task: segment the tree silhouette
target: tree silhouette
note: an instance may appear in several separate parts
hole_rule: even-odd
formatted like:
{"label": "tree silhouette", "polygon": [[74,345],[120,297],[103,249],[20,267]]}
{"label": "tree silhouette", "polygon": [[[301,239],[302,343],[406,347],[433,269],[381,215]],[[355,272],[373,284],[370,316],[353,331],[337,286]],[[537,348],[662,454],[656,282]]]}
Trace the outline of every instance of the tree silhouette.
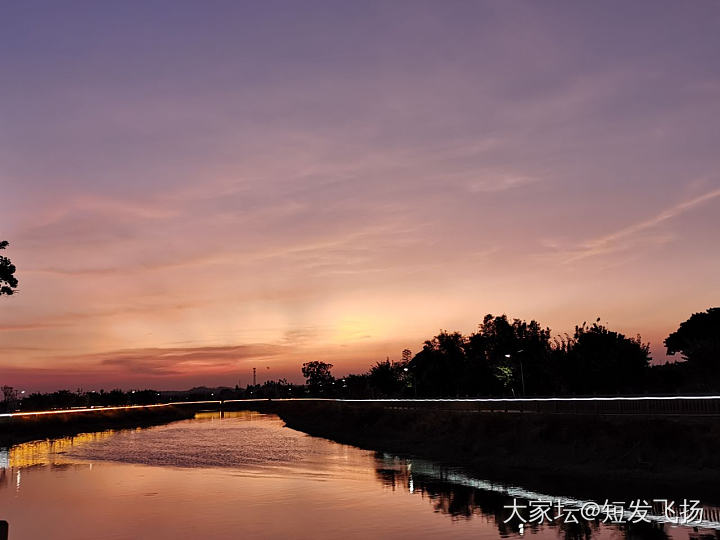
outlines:
{"label": "tree silhouette", "polygon": [[306,380],[309,391],[313,394],[330,394],[335,380],[330,371],[334,365],[319,361],[311,361],[302,365],[302,373]]}
{"label": "tree silhouette", "polygon": [[422,395],[435,396],[448,396],[459,395],[462,391],[466,360],[465,349],[465,338],[458,332],[441,331],[438,335],[424,343],[423,348],[412,360],[408,366],[416,382],[418,390]]}
{"label": "tree silhouette", "polygon": [[[16,268],[7,257],[0,256],[0,295],[13,295],[18,284],[18,280],[14,276]],[[0,250],[4,249],[9,245],[9,241],[0,241]]]}
{"label": "tree silhouette", "polygon": [[692,314],[688,320],[680,324],[678,330],[670,334],[664,341],[668,354],[673,355],[679,352],[688,361],[699,366],[709,367],[720,360],[720,308],[714,307],[702,312]]}
{"label": "tree silhouette", "polygon": [[551,353],[550,339],[551,333],[550,328],[543,328],[535,319],[528,322],[518,319],[509,320],[506,315],[498,316],[488,314],[484,318],[477,331],[469,336],[467,345],[468,365],[467,379],[473,382],[475,393],[492,394],[510,392],[516,395],[520,392],[529,394],[548,393],[553,379],[549,360]]}
{"label": "tree silhouette", "polygon": [[[496,316],[487,314],[477,331],[469,336],[464,336],[460,333],[443,331],[433,338],[425,342],[423,348],[406,366],[419,396],[427,397],[474,396],[501,396],[616,393],[644,391],[649,367],[649,345],[643,342],[639,336],[632,338],[608,329],[597,321],[590,326],[585,323],[575,328],[574,335],[552,340],[550,329],[533,320],[509,319],[506,315]],[[373,368],[376,377],[370,377],[371,390],[387,394],[377,386],[384,380],[379,375],[390,371],[390,363],[380,363]]]}
{"label": "tree silhouette", "polygon": [[377,397],[391,397],[400,394],[406,385],[403,368],[405,367],[405,363],[393,363],[387,358],[384,362],[379,362],[374,366],[371,367],[369,374],[369,381],[372,388],[378,391]]}
{"label": "tree silhouette", "polygon": [[585,324],[576,327],[574,335],[568,343],[567,352],[561,365],[560,374],[566,382],[568,389],[575,393],[614,393],[639,391],[642,387],[643,378],[650,361],[649,352],[649,344],[643,343],[640,337],[630,338],[621,333],[610,330],[600,323],[599,317],[590,327]]}

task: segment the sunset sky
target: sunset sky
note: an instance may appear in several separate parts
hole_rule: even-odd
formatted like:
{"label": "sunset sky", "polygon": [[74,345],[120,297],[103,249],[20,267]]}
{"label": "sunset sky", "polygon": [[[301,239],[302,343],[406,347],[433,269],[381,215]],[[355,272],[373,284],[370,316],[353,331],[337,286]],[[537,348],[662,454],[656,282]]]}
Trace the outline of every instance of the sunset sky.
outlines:
{"label": "sunset sky", "polygon": [[333,362],[336,374],[362,370],[387,356],[398,360],[403,347],[417,352],[423,340],[443,329],[471,332],[487,313],[538,320],[558,334],[599,316],[612,328],[651,341],[654,359],[665,361],[662,339],[692,313],[720,303],[720,3],[709,0],[682,2],[475,1],[37,2],[5,2],[0,17],[0,238],[11,242],[6,253],[18,267],[19,293],[0,299],[0,382],[31,390],[148,387],[163,389],[250,382],[252,366],[260,379],[286,377],[299,382],[301,362],[317,359]]}

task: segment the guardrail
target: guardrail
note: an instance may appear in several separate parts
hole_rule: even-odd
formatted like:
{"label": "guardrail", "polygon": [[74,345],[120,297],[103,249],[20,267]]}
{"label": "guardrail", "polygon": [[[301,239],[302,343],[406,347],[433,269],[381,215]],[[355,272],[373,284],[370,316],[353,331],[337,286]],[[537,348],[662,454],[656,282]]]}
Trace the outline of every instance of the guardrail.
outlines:
{"label": "guardrail", "polygon": [[[720,415],[720,396],[644,396],[642,397],[597,397],[575,398],[522,398],[504,399],[500,398],[468,399],[435,399],[377,400],[384,408],[403,409],[426,409],[465,412],[564,414],[607,415],[630,415],[697,416]],[[343,400],[347,404],[360,403],[364,400]]]}
{"label": "guardrail", "polygon": [[34,417],[52,415],[61,415],[94,412],[121,410],[144,409],[161,408],[182,405],[207,405],[211,404],[218,405],[222,405],[222,400],[206,400],[202,401],[192,401],[174,402],[159,404],[137,405],[116,406],[80,407],[65,409],[57,409],[42,411],[20,411],[9,413],[0,413],[0,421],[12,420],[13,418]]}

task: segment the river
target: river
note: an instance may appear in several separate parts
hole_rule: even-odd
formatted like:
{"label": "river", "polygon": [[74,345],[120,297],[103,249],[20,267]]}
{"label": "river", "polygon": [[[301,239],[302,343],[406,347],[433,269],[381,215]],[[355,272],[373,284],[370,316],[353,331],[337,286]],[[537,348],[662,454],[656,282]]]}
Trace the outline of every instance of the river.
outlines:
{"label": "river", "polygon": [[656,503],[646,519],[635,523],[603,524],[601,519],[566,524],[560,515],[539,524],[514,519],[505,524],[513,504],[529,511],[530,501],[551,500],[553,504],[580,503],[571,497],[531,492],[519,486],[502,486],[435,463],[372,452],[314,437],[286,428],[278,417],[251,412],[199,413],[195,419],[144,429],[103,432],[23,444],[0,450],[0,519],[9,522],[9,540],[156,539],[306,538],[310,539],[427,538],[564,538],[703,539],[718,538],[715,508],[707,507],[698,528],[667,523]]}

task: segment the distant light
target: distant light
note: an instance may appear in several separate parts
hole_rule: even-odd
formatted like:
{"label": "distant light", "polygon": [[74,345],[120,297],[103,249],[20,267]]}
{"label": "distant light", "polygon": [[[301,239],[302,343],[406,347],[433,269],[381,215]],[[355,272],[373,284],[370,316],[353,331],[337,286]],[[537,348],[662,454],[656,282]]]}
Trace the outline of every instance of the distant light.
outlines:
{"label": "distant light", "polygon": [[507,358],[510,358],[511,356],[511,354],[505,354],[506,359]]}
{"label": "distant light", "polygon": [[409,368],[406,367],[402,369],[405,370],[403,371],[408,372],[409,370]]}
{"label": "distant light", "polygon": [[25,394],[25,391],[23,390],[19,393],[24,394]]}

